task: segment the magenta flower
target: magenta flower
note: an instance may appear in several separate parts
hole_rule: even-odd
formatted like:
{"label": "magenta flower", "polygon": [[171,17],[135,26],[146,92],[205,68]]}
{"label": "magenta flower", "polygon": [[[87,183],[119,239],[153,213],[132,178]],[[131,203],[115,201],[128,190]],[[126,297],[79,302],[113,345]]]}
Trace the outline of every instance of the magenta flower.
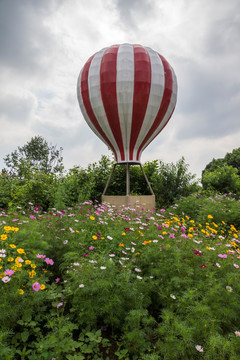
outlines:
{"label": "magenta flower", "polygon": [[57,308],[60,308],[63,304],[63,302],[60,302],[57,306]]}
{"label": "magenta flower", "polygon": [[54,261],[52,259],[48,258],[46,258],[45,261],[47,264],[52,265],[54,264]]}
{"label": "magenta flower", "polygon": [[204,264],[199,267],[203,268],[206,268],[207,266]]}
{"label": "magenta flower", "polygon": [[233,264],[235,268],[239,268],[239,265],[235,264]]}
{"label": "magenta flower", "polygon": [[56,278],[55,281],[57,284],[60,280],[60,278]]}
{"label": "magenta flower", "polygon": [[36,220],[36,217],[32,215],[30,215],[30,218],[34,220],[35,218]]}
{"label": "magenta flower", "polygon": [[218,257],[223,258],[227,258],[227,255],[225,254],[218,254]]}
{"label": "magenta flower", "polygon": [[90,246],[89,249],[90,250],[94,250],[95,247],[94,246]]}
{"label": "magenta flower", "polygon": [[33,283],[32,287],[34,291],[38,292],[40,288],[40,284],[38,282],[34,282],[36,283]]}
{"label": "magenta flower", "polygon": [[45,255],[37,254],[36,257],[39,258],[43,259],[47,256]]}
{"label": "magenta flower", "polygon": [[6,275],[10,276],[14,274],[14,271],[10,269],[8,269],[3,273]]}

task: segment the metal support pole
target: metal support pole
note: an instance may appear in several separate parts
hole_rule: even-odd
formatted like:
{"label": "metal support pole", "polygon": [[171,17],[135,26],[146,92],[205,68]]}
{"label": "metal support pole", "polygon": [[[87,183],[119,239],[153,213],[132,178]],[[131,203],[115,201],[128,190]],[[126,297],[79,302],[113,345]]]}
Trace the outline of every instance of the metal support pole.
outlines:
{"label": "metal support pole", "polygon": [[140,165],[142,172],[149,187],[151,194],[154,195],[154,193],[152,189],[151,185],[145,173],[141,164],[140,162]]}
{"label": "metal support pole", "polygon": [[112,176],[117,164],[115,163],[111,173],[110,174],[105,187],[102,195],[105,195],[106,192],[112,177]]}
{"label": "metal support pole", "polygon": [[128,196],[130,193],[130,176],[129,167],[129,163],[126,163],[126,195]]}

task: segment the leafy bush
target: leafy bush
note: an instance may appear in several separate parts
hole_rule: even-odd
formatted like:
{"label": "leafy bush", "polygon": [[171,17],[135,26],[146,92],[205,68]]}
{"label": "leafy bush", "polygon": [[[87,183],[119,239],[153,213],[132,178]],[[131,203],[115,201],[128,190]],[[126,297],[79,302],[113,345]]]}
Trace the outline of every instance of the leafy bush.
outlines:
{"label": "leafy bush", "polygon": [[175,205],[169,209],[171,211],[181,216],[181,215],[186,214],[200,223],[206,223],[208,214],[212,214],[212,215],[217,223],[221,223],[222,219],[224,219],[224,222],[230,226],[231,224],[239,228],[240,226],[240,219],[239,215],[240,211],[240,199],[236,198],[237,197],[230,193],[231,194],[206,193],[202,192],[203,193],[198,193],[182,198],[178,201],[176,201]]}
{"label": "leafy bush", "polygon": [[232,224],[226,224],[226,213],[220,222],[205,208],[206,223],[201,223],[186,215],[172,215],[163,210],[155,213],[126,208],[116,210],[108,205],[101,205],[96,202],[85,202],[74,208],[60,211],[54,208],[48,213],[41,212],[40,207],[32,207],[29,212],[11,214],[1,212],[0,231],[1,300],[0,313],[2,319],[0,333],[0,348],[6,359],[71,359],[122,359],[126,360],[161,359],[198,359],[201,355],[206,359],[240,359],[240,332],[238,319],[240,284],[238,280],[240,268],[239,230]]}

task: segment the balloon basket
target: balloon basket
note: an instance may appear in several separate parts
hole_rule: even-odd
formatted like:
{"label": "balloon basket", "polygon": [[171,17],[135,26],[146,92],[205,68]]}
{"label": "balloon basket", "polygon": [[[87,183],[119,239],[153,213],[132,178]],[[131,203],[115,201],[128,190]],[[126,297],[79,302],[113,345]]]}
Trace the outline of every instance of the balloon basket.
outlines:
{"label": "balloon basket", "polygon": [[127,195],[123,196],[111,195],[102,195],[102,203],[106,203],[112,206],[117,208],[122,207],[128,207],[133,208],[137,210],[149,210],[154,211],[155,209],[155,195]]}

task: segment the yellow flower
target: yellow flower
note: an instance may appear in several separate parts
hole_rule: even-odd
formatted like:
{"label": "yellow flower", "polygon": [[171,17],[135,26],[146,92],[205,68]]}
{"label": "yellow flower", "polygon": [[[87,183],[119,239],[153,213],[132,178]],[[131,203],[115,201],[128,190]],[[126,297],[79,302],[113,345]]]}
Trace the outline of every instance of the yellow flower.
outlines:
{"label": "yellow flower", "polygon": [[98,238],[96,237],[98,236],[94,235],[93,234],[92,239],[96,240]]}
{"label": "yellow flower", "polygon": [[16,231],[16,233],[19,229],[20,228],[14,227],[11,228],[12,231]]}
{"label": "yellow flower", "polygon": [[7,239],[7,235],[6,234],[2,234],[1,236],[1,240],[6,240]]}
{"label": "yellow flower", "polygon": [[31,264],[31,266],[34,270],[36,267],[36,265],[35,264]]}
{"label": "yellow flower", "polygon": [[10,244],[11,249],[12,248],[16,248],[16,247],[14,244]]}
{"label": "yellow flower", "polygon": [[2,269],[2,266],[0,266],[0,269]]}
{"label": "yellow flower", "polygon": [[7,232],[11,230],[11,227],[9,226],[5,226],[4,229],[6,232]]}
{"label": "yellow flower", "polygon": [[16,262],[16,266],[18,267],[22,267],[22,263],[18,262]]}
{"label": "yellow flower", "polygon": [[95,220],[95,217],[93,216],[88,217],[91,219],[89,220]]}
{"label": "yellow flower", "polygon": [[16,272],[18,269],[19,268],[15,265],[11,267],[12,270]]}
{"label": "yellow flower", "polygon": [[212,215],[208,215],[208,219],[213,219],[213,216]]}
{"label": "yellow flower", "polygon": [[33,269],[32,271],[29,271],[29,277],[32,278],[36,275],[36,273]]}
{"label": "yellow flower", "polygon": [[25,292],[21,289],[18,290],[18,291],[20,295],[23,295],[24,293]]}
{"label": "yellow flower", "polygon": [[190,234],[186,235],[191,238],[193,237],[193,234],[188,233]]}
{"label": "yellow flower", "polygon": [[17,252],[20,254],[25,254],[25,253],[24,249],[20,248],[16,250],[18,251]]}
{"label": "yellow flower", "polygon": [[121,242],[118,246],[122,247],[126,246],[122,243]]}
{"label": "yellow flower", "polygon": [[10,262],[14,261],[14,258],[10,257],[8,258],[8,262]]}
{"label": "yellow flower", "polygon": [[31,261],[30,260],[26,260],[25,263],[25,264],[30,265],[31,263]]}
{"label": "yellow flower", "polygon": [[168,232],[164,231],[163,230],[162,235],[166,235],[167,233]]}
{"label": "yellow flower", "polygon": [[43,284],[41,284],[40,287],[41,290],[43,290],[47,287]]}
{"label": "yellow flower", "polygon": [[[122,236],[125,236],[127,234],[124,232],[123,231]],[[139,231],[139,233],[140,233],[140,232]]]}
{"label": "yellow flower", "polygon": [[15,260],[16,264],[18,262],[23,262],[23,259],[21,257],[17,257]]}
{"label": "yellow flower", "polygon": [[238,238],[238,235],[235,233],[232,235],[236,238]]}

